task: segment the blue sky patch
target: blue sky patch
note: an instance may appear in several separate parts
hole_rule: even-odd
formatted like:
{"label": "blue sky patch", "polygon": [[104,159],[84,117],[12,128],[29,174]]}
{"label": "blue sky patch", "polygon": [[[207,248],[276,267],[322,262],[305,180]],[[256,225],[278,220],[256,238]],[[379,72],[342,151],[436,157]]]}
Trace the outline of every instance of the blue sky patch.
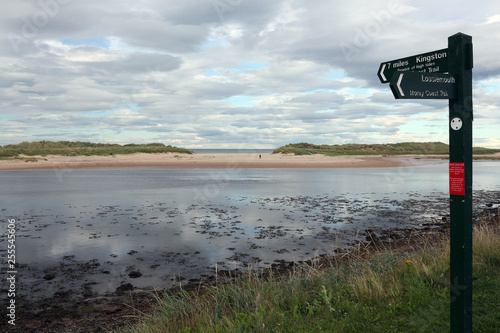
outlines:
{"label": "blue sky patch", "polygon": [[487,82],[480,82],[476,85],[481,89],[483,89],[488,93],[499,93],[500,91],[500,82],[491,82],[485,81]]}
{"label": "blue sky patch", "polygon": [[332,70],[327,74],[326,79],[331,80],[337,80],[346,78],[346,77],[343,71],[338,71]]}
{"label": "blue sky patch", "polygon": [[215,76],[220,76],[216,71],[212,69],[212,70],[209,71],[201,75],[208,77]]}
{"label": "blue sky patch", "polygon": [[77,46],[90,46],[99,47],[107,49],[109,48],[110,44],[108,39],[104,37],[99,38],[79,39],[64,39],[60,40],[64,45]]}
{"label": "blue sky patch", "polygon": [[244,62],[240,62],[239,64],[240,66],[236,68],[231,69],[232,72],[240,72],[238,73],[249,71],[249,70],[253,70],[260,69],[265,67],[265,64],[263,63],[258,63]]}
{"label": "blue sky patch", "polygon": [[246,96],[232,96],[232,97],[221,100],[223,102],[231,104],[232,106],[243,107],[249,107],[256,106],[255,100],[256,101],[260,100],[259,99]]}
{"label": "blue sky patch", "polygon": [[203,50],[205,50],[218,47],[225,48],[229,47],[230,45],[229,43],[219,38],[214,37],[210,37],[199,47]]}

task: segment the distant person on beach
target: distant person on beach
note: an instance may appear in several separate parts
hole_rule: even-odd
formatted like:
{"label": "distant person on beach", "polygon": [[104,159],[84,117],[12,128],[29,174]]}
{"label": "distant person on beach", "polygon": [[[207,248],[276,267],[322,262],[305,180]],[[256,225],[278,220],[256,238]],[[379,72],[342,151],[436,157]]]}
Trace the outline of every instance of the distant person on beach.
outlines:
{"label": "distant person on beach", "polygon": [[261,159],[261,155],[259,153],[259,159]]}

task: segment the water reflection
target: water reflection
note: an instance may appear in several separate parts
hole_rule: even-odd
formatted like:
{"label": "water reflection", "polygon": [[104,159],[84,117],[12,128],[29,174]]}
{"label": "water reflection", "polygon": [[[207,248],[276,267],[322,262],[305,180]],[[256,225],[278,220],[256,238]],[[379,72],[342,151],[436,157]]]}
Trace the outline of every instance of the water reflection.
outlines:
{"label": "water reflection", "polygon": [[[17,241],[20,283],[24,286],[19,291],[45,297],[57,291],[89,284],[97,292],[112,292],[122,283],[129,282],[138,287],[154,286],[160,288],[214,273],[215,265],[220,269],[266,267],[277,261],[306,260],[319,253],[329,253],[337,248],[351,245],[365,228],[377,229],[417,227],[423,223],[437,223],[448,214],[447,190],[448,185],[447,162],[433,161],[407,168],[381,169],[191,170],[120,169],[98,169],[76,170],[57,176],[53,170],[0,172],[4,198],[2,210],[4,216],[18,220]],[[495,162],[475,163],[475,190],[498,191],[499,164]],[[139,278],[130,277],[131,271],[142,273]],[[5,239],[2,238],[1,251],[6,252]]]}

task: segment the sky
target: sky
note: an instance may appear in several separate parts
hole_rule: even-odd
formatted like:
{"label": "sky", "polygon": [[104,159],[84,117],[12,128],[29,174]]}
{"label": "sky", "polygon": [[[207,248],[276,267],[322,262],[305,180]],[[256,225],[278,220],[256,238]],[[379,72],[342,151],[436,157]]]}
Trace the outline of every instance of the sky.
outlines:
{"label": "sky", "polygon": [[0,145],[13,144],[25,141],[83,141],[126,144],[159,142],[187,148],[275,148],[289,143],[306,142],[322,144],[421,142],[449,142],[448,100],[395,100],[388,85],[380,82],[376,74],[382,62],[446,48],[449,36],[459,32],[472,36],[474,47],[473,92],[474,114],[473,136],[475,145],[500,149],[500,2],[492,0],[482,1],[328,0],[47,0],[1,0],[0,8]]}

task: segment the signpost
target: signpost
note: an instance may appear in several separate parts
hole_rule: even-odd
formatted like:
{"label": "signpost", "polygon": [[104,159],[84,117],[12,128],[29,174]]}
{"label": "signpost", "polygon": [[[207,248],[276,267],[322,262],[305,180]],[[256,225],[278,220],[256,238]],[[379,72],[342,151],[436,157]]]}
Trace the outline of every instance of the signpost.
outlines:
{"label": "signpost", "polygon": [[448,72],[448,49],[442,49],[408,57],[385,62],[380,64],[377,74],[382,83],[388,83],[391,79],[394,73],[399,72],[406,72],[411,71],[416,72],[439,73],[443,73]]}
{"label": "signpost", "polygon": [[[473,118],[472,87],[472,74],[473,60],[472,37],[464,34],[456,34],[448,38],[448,46],[450,54],[449,61],[449,74],[456,76],[457,98],[449,100],[449,108],[450,178],[450,282],[451,332],[472,332],[472,122]],[[460,185],[451,186],[460,180]]]}
{"label": "signpost", "polygon": [[456,80],[451,74],[431,74],[412,72],[403,72],[394,74],[390,84],[390,87],[396,99],[452,99],[456,98],[456,90],[457,92]]}
{"label": "signpost", "polygon": [[449,99],[449,150],[450,234],[450,328],[451,333],[466,332],[472,332],[472,122],[473,118],[472,85],[473,52],[472,47],[472,37],[461,33],[448,37],[448,48],[382,63],[379,68],[377,75],[382,83],[390,83],[390,87],[396,99]]}

